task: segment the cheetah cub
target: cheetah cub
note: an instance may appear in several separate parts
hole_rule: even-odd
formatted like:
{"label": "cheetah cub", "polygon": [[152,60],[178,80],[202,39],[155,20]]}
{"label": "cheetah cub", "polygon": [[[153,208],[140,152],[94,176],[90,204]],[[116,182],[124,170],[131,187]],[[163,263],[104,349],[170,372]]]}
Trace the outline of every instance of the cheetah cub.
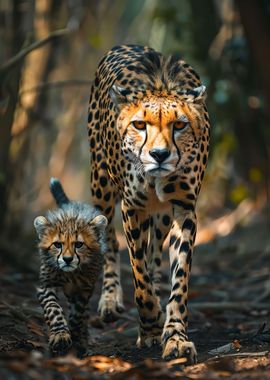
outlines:
{"label": "cheetah cub", "polygon": [[[41,261],[39,284],[37,291],[39,301],[44,310],[44,317],[49,330],[49,344],[52,354],[64,354],[68,351],[72,344],[79,356],[85,355],[87,351],[88,333],[88,320],[89,314],[88,305],[98,276],[102,269],[103,261],[103,254],[105,250],[105,229],[107,225],[107,218],[93,207],[82,203],[70,201],[63,190],[60,182],[56,179],[52,178],[50,182],[50,190],[59,208],[53,211],[49,211],[46,216],[39,216],[33,221],[38,237],[38,245]],[[57,293],[61,289],[69,301],[70,310],[68,323],[58,302]]]}

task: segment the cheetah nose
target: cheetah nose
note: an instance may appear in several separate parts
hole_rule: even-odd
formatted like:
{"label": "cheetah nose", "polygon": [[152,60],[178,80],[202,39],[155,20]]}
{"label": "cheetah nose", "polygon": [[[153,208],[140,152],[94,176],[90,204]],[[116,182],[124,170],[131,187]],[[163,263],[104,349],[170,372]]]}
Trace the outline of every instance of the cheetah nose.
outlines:
{"label": "cheetah nose", "polygon": [[68,265],[72,262],[73,258],[72,256],[63,256],[63,259],[67,265]]}
{"label": "cheetah nose", "polygon": [[149,151],[149,154],[160,164],[168,158],[170,154],[170,151],[167,149],[157,149],[157,148]]}

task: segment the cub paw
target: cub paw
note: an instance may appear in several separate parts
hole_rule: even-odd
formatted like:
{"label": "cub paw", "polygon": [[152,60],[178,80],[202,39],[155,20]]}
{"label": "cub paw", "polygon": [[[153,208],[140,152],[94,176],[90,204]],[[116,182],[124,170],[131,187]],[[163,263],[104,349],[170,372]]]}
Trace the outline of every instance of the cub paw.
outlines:
{"label": "cub paw", "polygon": [[154,346],[162,344],[161,343],[161,335],[146,336],[142,337],[139,335],[137,340],[136,345],[139,348],[146,347],[150,347]]}
{"label": "cub paw", "polygon": [[68,351],[72,344],[71,336],[69,332],[67,331],[60,331],[56,333],[51,333],[49,339],[49,345],[51,350],[53,354],[58,354],[62,355],[66,353]]}
{"label": "cub paw", "polygon": [[197,354],[195,346],[193,342],[185,341],[180,341],[178,337],[173,337],[168,339],[164,346],[163,351],[162,357],[166,360],[170,360],[183,357],[187,358],[187,364],[196,364],[197,360]]}
{"label": "cub paw", "polygon": [[122,302],[116,298],[111,297],[109,298],[105,296],[102,295],[102,296],[99,303],[98,310],[103,321],[106,322],[113,322],[117,320],[124,311],[125,309]]}

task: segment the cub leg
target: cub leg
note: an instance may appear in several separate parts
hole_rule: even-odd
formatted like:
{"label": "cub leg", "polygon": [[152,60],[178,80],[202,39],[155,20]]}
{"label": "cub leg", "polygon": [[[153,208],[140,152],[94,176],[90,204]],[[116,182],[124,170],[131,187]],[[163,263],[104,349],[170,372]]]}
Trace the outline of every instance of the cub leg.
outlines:
{"label": "cub leg", "polygon": [[83,356],[87,353],[88,341],[88,332],[89,310],[89,304],[90,294],[85,292],[78,291],[75,295],[75,293],[69,297],[68,297],[70,305],[69,323],[73,344],[76,349],[78,356]]}
{"label": "cub leg", "polygon": [[53,354],[65,354],[71,346],[72,343],[71,336],[62,308],[58,303],[56,293],[54,288],[42,287],[38,287],[37,292],[38,298],[40,303],[43,308],[45,321],[49,329],[49,345],[51,350]]}

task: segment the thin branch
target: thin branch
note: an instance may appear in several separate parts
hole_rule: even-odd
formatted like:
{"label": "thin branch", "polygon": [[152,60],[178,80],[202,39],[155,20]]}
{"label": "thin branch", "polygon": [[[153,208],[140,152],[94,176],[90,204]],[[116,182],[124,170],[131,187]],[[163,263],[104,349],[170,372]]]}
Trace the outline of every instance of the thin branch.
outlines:
{"label": "thin branch", "polygon": [[60,29],[52,32],[45,38],[41,40],[36,41],[28,46],[28,47],[24,48],[21,50],[14,56],[1,66],[0,67],[0,74],[4,74],[5,72],[10,70],[12,68],[19,62],[28,54],[34,50],[35,50],[50,42],[54,39],[58,37],[67,35],[74,31],[73,29],[63,28],[65,29]]}
{"label": "thin branch", "polygon": [[40,91],[52,88],[71,86],[89,86],[94,82],[90,80],[73,79],[69,79],[71,80],[58,81],[41,83],[39,85],[26,89],[21,90],[19,94],[20,96],[33,92]]}

